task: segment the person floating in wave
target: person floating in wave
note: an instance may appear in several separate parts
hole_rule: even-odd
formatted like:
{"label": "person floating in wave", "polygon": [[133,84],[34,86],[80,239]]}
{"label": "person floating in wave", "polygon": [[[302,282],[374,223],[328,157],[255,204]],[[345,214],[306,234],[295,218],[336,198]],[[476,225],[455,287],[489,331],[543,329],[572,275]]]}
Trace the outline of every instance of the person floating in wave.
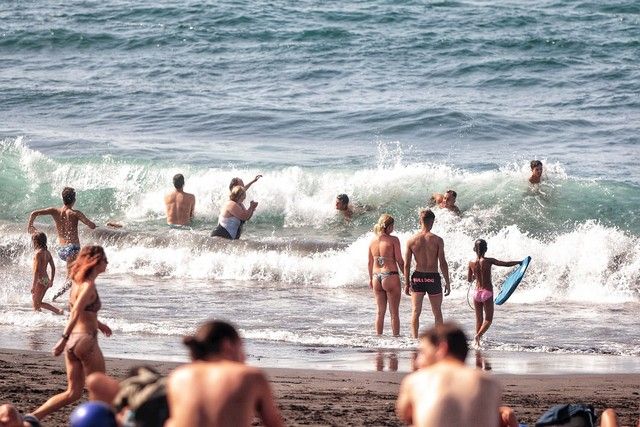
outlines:
{"label": "person floating in wave", "polygon": [[173,178],[173,182],[175,190],[165,196],[164,201],[166,206],[167,224],[178,228],[190,225],[194,217],[195,201],[195,195],[183,191],[185,180],[183,174],[176,174]]}
{"label": "person floating in wave", "polygon": [[434,193],[431,198],[432,202],[433,203],[443,209],[446,209],[456,214],[457,215],[461,215],[460,209],[455,205],[457,197],[456,191],[448,189],[445,193]]}
{"label": "person floating in wave", "polygon": [[63,207],[59,208],[52,207],[33,211],[30,215],[27,228],[29,233],[33,234],[38,231],[33,224],[35,219],[39,216],[48,215],[53,218],[56,228],[59,246],[57,250],[58,257],[67,263],[67,279],[64,285],[52,299],[54,301],[71,287],[71,282],[68,278],[69,269],[71,265],[76,258],[81,248],[80,241],[78,235],[78,222],[81,222],[91,229],[96,229],[96,224],[87,218],[81,211],[73,209],[76,199],[76,193],[74,189],[70,187],[65,187],[62,192]]}
{"label": "person floating in wave", "polygon": [[238,239],[242,232],[242,227],[244,223],[252,217],[259,203],[251,200],[248,210],[243,203],[246,198],[246,191],[244,187],[237,185],[230,191],[229,200],[221,209],[218,220],[218,225],[211,233],[211,237],[220,237],[233,240]]}
{"label": "person floating in wave", "polygon": [[[34,311],[39,311],[44,308],[54,313],[59,315],[63,314],[63,310],[56,307],[50,304],[42,302],[44,296],[46,292],[53,284],[55,273],[55,265],[52,256],[47,247],[47,237],[45,233],[41,232],[37,232],[32,235],[32,241],[35,252],[33,263],[33,279],[31,291]],[[49,276],[47,269],[49,265],[51,268],[51,275]]]}
{"label": "person floating in wave", "polygon": [[350,221],[354,215],[358,215],[368,211],[374,210],[369,206],[350,203],[350,199],[348,195],[343,193],[337,196],[335,202],[335,206],[336,210],[340,212],[343,216],[346,221]]}
{"label": "person floating in wave", "polygon": [[370,243],[368,257],[369,287],[373,290],[377,308],[375,327],[377,335],[383,334],[384,319],[388,303],[393,335],[398,336],[400,332],[399,306],[401,295],[401,286],[399,273],[404,267],[399,238],[391,235],[394,228],[394,218],[387,214],[382,214],[374,228],[376,235]]}
{"label": "person floating in wave", "polygon": [[531,172],[531,176],[529,178],[529,182],[532,184],[538,184],[541,182],[543,170],[543,165],[541,161],[537,160],[532,160],[530,163]]}
{"label": "person floating in wave", "polygon": [[[412,296],[412,318],[411,325],[413,338],[418,338],[419,320],[421,314],[424,296],[428,294],[436,325],[443,323],[442,306],[443,296],[439,266],[445,280],[445,288],[444,295],[448,296],[450,292],[450,281],[447,262],[445,256],[443,239],[431,232],[435,219],[435,215],[429,208],[419,212],[419,219],[421,230],[407,241],[404,262],[405,293]],[[409,275],[413,257],[416,261],[416,267],[414,273]]]}
{"label": "person floating in wave", "polygon": [[468,269],[468,282],[476,281],[476,287],[473,297],[476,320],[476,329],[475,342],[476,346],[480,346],[480,340],[492,324],[494,310],[493,287],[491,277],[491,266],[494,265],[508,267],[519,265],[521,261],[502,261],[492,258],[486,258],[487,246],[486,240],[479,239],[475,241],[473,249],[477,256],[476,260],[469,262]]}

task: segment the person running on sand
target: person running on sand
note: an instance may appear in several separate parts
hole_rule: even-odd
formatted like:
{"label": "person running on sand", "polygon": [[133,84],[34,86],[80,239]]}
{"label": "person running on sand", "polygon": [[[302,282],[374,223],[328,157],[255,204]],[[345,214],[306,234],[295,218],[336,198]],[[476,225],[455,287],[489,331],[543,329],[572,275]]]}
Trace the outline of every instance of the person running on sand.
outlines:
{"label": "person running on sand", "polygon": [[[32,243],[35,250],[35,254],[33,260],[33,278],[31,290],[34,311],[39,311],[44,308],[53,312],[59,315],[63,314],[63,310],[56,307],[50,304],[41,302],[46,292],[53,284],[55,273],[55,265],[52,256],[47,247],[47,237],[45,233],[41,232],[37,232],[32,235]],[[51,266],[51,276],[48,275],[47,266]]]}
{"label": "person running on sand", "polygon": [[169,377],[167,385],[170,418],[164,427],[190,427],[194,426],[207,427],[240,427],[252,425],[256,412],[265,427],[278,427],[284,425],[273,395],[270,384],[261,370],[246,365],[243,343],[235,328],[226,322],[218,321],[209,321],[199,327],[194,336],[186,336],[183,341],[190,351],[192,362],[174,370]]}
{"label": "person running on sand", "polygon": [[165,196],[164,200],[166,208],[167,222],[168,225],[181,226],[188,226],[191,222],[194,216],[195,200],[195,196],[192,194],[184,192],[183,189],[185,181],[183,174],[176,174],[173,178],[173,182],[175,190]]}
{"label": "person running on sand", "polygon": [[420,333],[419,354],[416,362],[419,369],[402,380],[395,410],[402,421],[417,427],[458,427],[463,426],[486,427],[495,427],[500,425],[500,415],[501,387],[497,381],[482,371],[466,366],[465,361],[468,351],[467,338],[462,330],[454,323],[447,322]]}
{"label": "person running on sand", "polygon": [[[447,262],[445,256],[443,239],[431,232],[435,219],[435,214],[429,209],[424,209],[419,214],[421,230],[407,241],[404,262],[405,293],[412,296],[412,337],[417,338],[420,318],[424,296],[428,294],[436,325],[444,322],[441,309],[443,298],[441,280],[438,265],[444,276],[445,282],[444,296],[448,296],[450,292],[450,281]],[[412,276],[410,272],[412,257],[416,262],[416,268]]]}
{"label": "person running on sand", "polygon": [[432,202],[441,208],[450,210],[452,212],[458,215],[461,215],[460,209],[455,205],[457,197],[457,193],[453,190],[447,190],[444,194],[440,193],[434,193],[431,198]]}
{"label": "person running on sand", "polygon": [[244,187],[246,191],[247,190],[256,182],[261,178],[262,178],[262,175],[258,174],[260,175],[256,175],[254,179],[245,185],[242,179],[238,177],[234,177],[230,182],[229,188],[230,192],[234,187],[239,186]]}
{"label": "person running on sand", "polygon": [[238,239],[242,232],[242,227],[244,223],[252,217],[259,203],[251,200],[248,210],[243,203],[246,198],[246,191],[244,187],[240,186],[235,186],[231,191],[228,202],[221,209],[218,220],[218,225],[211,233],[211,237],[220,237],[233,240]]}
{"label": "person running on sand", "polygon": [[537,160],[532,160],[530,163],[531,172],[531,176],[529,178],[529,182],[532,184],[539,184],[541,181],[543,169],[543,165],[541,161]]}
{"label": "person running on sand", "polygon": [[70,274],[73,284],[70,294],[70,316],[60,339],[53,348],[53,356],[58,356],[64,352],[68,383],[67,390],[52,397],[32,413],[40,420],[63,407],[80,399],[84,388],[86,376],[94,372],[105,372],[105,361],[98,343],[97,335],[98,330],[108,337],[113,333],[108,326],[98,320],[97,315],[101,307],[101,303],[95,282],[98,275],[105,272],[108,262],[102,246],[85,246],[81,250],[71,268]]}
{"label": "person running on sand", "polygon": [[[81,211],[73,209],[76,199],[76,193],[74,189],[70,187],[65,187],[62,192],[63,207],[59,208],[52,207],[33,211],[30,215],[27,228],[29,233],[33,234],[38,231],[33,224],[35,219],[39,216],[48,215],[53,218],[56,228],[59,247],[57,251],[59,258],[67,263],[67,278],[69,278],[69,270],[81,247],[78,235],[78,223],[81,222],[91,229],[96,229],[96,224],[87,218]],[[51,299],[54,301],[71,287],[71,283],[68,279],[63,288]]]}
{"label": "person running on sand", "polygon": [[394,228],[394,218],[387,214],[383,214],[374,227],[375,235],[369,246],[368,257],[369,286],[374,292],[377,308],[375,327],[377,335],[383,334],[384,320],[388,302],[393,335],[398,336],[400,331],[399,308],[401,293],[401,286],[399,272],[405,270],[399,240],[396,236],[390,236]]}
{"label": "person running on sand", "polygon": [[468,269],[468,282],[476,281],[476,288],[473,296],[476,319],[476,327],[475,344],[479,347],[481,338],[492,324],[494,310],[493,287],[491,279],[491,266],[494,265],[508,267],[519,265],[522,261],[502,261],[492,258],[487,258],[484,256],[487,250],[487,242],[481,238],[475,241],[473,249],[477,256],[477,260],[469,262]]}

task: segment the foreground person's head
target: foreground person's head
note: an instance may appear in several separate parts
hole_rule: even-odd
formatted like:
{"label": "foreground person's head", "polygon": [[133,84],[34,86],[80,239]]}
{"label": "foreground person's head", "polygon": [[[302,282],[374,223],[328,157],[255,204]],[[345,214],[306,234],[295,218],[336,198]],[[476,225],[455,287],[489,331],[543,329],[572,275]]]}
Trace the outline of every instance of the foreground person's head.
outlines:
{"label": "foreground person's head", "polygon": [[463,363],[465,361],[468,351],[467,337],[460,327],[455,322],[446,322],[423,331],[419,336],[419,354],[416,363],[419,368],[430,366],[445,359],[451,359]]}
{"label": "foreground person's head", "polygon": [[231,179],[229,186],[229,190],[231,191],[234,187],[239,186],[244,187],[244,183],[242,179],[238,177],[235,177]]}
{"label": "foreground person's head", "polygon": [[222,359],[240,362],[244,362],[245,358],[244,350],[242,341],[236,329],[230,324],[223,321],[212,320],[203,324],[199,327],[194,335],[184,337],[183,342],[190,350],[191,359],[194,361],[201,360]]}
{"label": "foreground person's head", "polygon": [[457,193],[453,190],[448,190],[444,193],[443,198],[443,202],[445,206],[450,207],[454,206],[457,198]]}
{"label": "foreground person's head", "polygon": [[181,174],[175,174],[173,178],[173,184],[176,190],[182,190],[184,186],[185,182],[185,179],[183,175]]}
{"label": "foreground person's head", "polygon": [[0,406],[0,426],[5,427],[23,427],[22,419],[16,408],[11,404],[4,404]]}
{"label": "foreground person's head", "polygon": [[75,189],[74,189],[70,187],[65,187],[62,192],[61,194],[62,196],[63,204],[68,207],[72,207],[74,204],[76,200],[76,194]]}
{"label": "foreground person's head", "polygon": [[76,259],[71,266],[69,275],[75,283],[81,283],[91,276],[95,277],[106,270],[108,262],[104,249],[100,246],[83,246]]}
{"label": "foreground person's head", "polygon": [[424,209],[420,211],[419,215],[420,225],[430,230],[432,227],[435,220],[435,215],[431,209]]}
{"label": "foreground person's head", "polygon": [[245,188],[239,185],[237,185],[232,188],[229,196],[230,200],[238,203],[242,203],[242,202],[246,197],[246,192]]}
{"label": "foreground person's head", "polygon": [[483,239],[477,239],[474,243],[474,247],[473,249],[475,253],[476,253],[478,257],[482,257],[487,251],[487,242]]}
{"label": "foreground person's head", "polygon": [[348,209],[349,199],[348,195],[346,194],[339,194],[336,198],[335,204],[335,208],[338,210],[343,211]]}

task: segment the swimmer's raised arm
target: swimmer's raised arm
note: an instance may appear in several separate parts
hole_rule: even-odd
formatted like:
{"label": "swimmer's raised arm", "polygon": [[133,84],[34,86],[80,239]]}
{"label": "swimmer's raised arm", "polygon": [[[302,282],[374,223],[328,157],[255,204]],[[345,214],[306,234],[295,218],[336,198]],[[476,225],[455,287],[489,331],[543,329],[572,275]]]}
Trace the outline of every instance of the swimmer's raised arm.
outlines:
{"label": "swimmer's raised arm", "polygon": [[263,175],[259,174],[255,176],[255,178],[244,186],[245,190],[247,189],[253,184],[259,180],[262,176]]}

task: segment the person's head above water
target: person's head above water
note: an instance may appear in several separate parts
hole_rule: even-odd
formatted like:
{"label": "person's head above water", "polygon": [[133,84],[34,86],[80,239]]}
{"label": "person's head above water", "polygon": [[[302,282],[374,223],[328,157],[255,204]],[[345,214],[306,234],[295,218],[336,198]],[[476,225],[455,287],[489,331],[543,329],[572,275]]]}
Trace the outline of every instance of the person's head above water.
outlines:
{"label": "person's head above water", "polygon": [[65,187],[62,191],[61,196],[62,194],[62,199],[65,206],[70,207],[75,203],[76,199],[76,194],[75,189],[74,189],[70,187]]}
{"label": "person's head above water", "polygon": [[477,239],[474,243],[474,247],[473,249],[476,254],[480,257],[481,257],[486,253],[487,249],[487,242],[483,239]]}
{"label": "person's head above water", "polygon": [[344,210],[348,209],[349,199],[348,195],[343,193],[344,194],[339,194],[336,198],[335,206],[337,210]]}
{"label": "person's head above water", "polygon": [[245,188],[239,185],[237,185],[232,188],[229,196],[230,200],[235,201],[233,202],[241,203],[245,196],[246,196],[246,192]]}
{"label": "person's head above water", "polygon": [[174,187],[178,190],[182,190],[184,186],[185,180],[183,175],[181,174],[175,174],[173,178],[173,183]]}
{"label": "person's head above water", "polygon": [[239,186],[244,187],[244,183],[242,179],[238,177],[235,177],[231,179],[229,186],[229,190],[231,191],[234,187]]}
{"label": "person's head above water", "polygon": [[454,206],[457,198],[457,194],[456,191],[449,189],[444,193],[443,198],[443,203],[447,206]]}
{"label": "person's head above water", "polygon": [[425,227],[430,228],[433,224],[435,219],[435,215],[431,209],[424,209],[420,211],[419,216],[420,224]]}
{"label": "person's head above water", "polygon": [[374,232],[378,235],[384,233],[389,234],[391,231],[394,224],[394,218],[387,214],[382,214],[377,222],[374,226]]}
{"label": "person's head above water", "polygon": [[242,345],[242,341],[236,329],[230,324],[226,322],[217,320],[211,320],[203,324],[199,327],[194,335],[184,337],[183,342],[189,349],[192,360],[206,360],[219,357],[239,362],[244,362],[244,353]]}
{"label": "person's head above water", "polygon": [[537,160],[532,160],[530,163],[531,172],[531,176],[528,180],[532,183],[539,183],[541,179],[543,170],[543,165],[541,161]]}

